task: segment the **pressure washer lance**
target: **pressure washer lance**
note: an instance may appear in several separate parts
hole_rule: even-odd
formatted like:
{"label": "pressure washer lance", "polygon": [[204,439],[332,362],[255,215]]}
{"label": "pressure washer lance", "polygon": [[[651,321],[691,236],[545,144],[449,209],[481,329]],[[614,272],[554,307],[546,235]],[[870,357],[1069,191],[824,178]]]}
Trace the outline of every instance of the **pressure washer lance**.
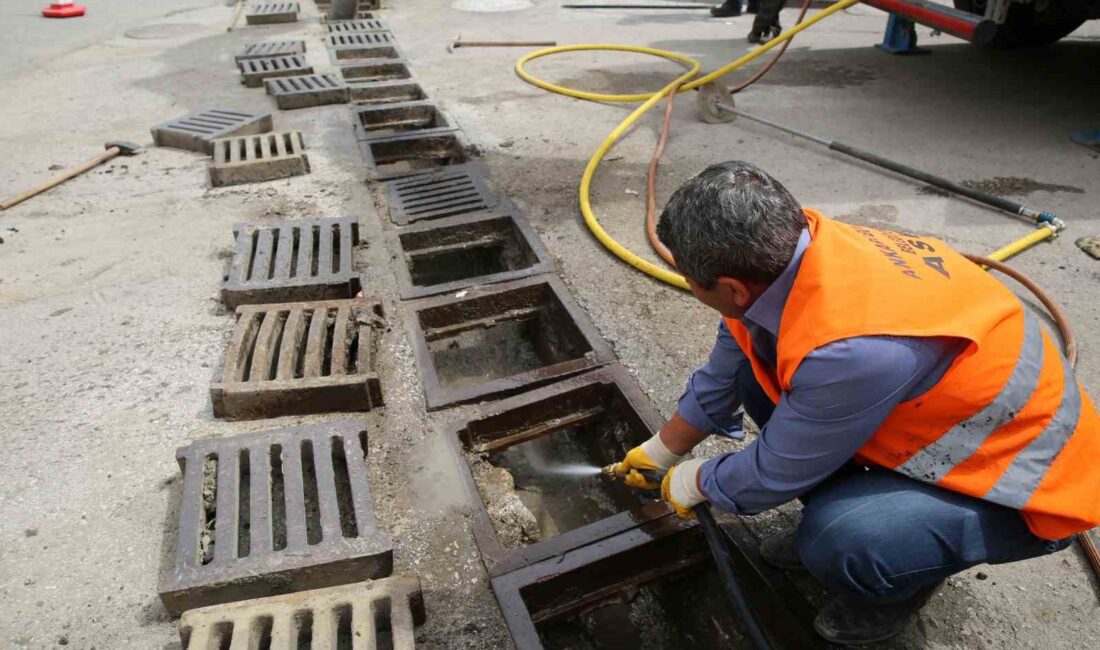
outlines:
{"label": "pressure washer lance", "polygon": [[[773,646],[768,639],[758,618],[751,608],[734,571],[733,559],[728,547],[725,535],[716,521],[708,503],[704,502],[693,507],[693,511],[699,523],[716,566],[728,600],[745,627],[746,634],[755,650],[772,650]],[[623,480],[627,473],[623,471],[622,463],[614,463],[602,468],[602,475],[611,480]],[[650,482],[660,485],[666,473],[655,470],[630,469]]]}
{"label": "pressure washer lance", "polygon": [[[832,150],[962,196],[983,204],[1020,216],[1031,221],[1037,226],[1050,228],[1056,235],[1066,227],[1065,222],[1052,213],[1025,205],[1002,197],[996,196],[838,141],[829,139],[743,111],[735,106],[731,97],[720,88],[704,88],[699,99],[699,107],[702,114],[713,119],[728,121],[731,116],[738,116],[815,143]],[[723,120],[722,111],[727,116]]]}

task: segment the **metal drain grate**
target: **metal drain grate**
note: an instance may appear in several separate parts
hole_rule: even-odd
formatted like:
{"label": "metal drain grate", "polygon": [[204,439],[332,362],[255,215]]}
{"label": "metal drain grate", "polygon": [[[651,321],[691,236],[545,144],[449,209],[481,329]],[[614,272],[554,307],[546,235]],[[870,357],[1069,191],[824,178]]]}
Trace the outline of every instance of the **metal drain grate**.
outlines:
{"label": "metal drain grate", "polygon": [[457,165],[427,173],[407,177],[386,183],[387,203],[391,220],[396,224],[403,225],[422,220],[487,211],[498,205],[498,200],[489,190],[477,165]]}
{"label": "metal drain grate", "polygon": [[348,84],[332,73],[270,78],[265,80],[266,93],[274,98],[278,107],[284,110],[295,109],[330,104],[348,103],[350,95]]}
{"label": "metal drain grate", "polygon": [[183,650],[245,650],[249,649],[286,650],[293,648],[324,648],[345,650],[413,650],[415,646],[415,627],[426,619],[419,577],[397,576],[370,581],[209,607],[185,612],[180,621],[180,632]]}
{"label": "metal drain grate", "polygon": [[309,157],[304,152],[305,147],[300,130],[216,139],[214,143],[213,161],[208,167],[210,182],[215,187],[274,180],[310,173]]}
{"label": "metal drain grate", "polygon": [[304,41],[298,40],[290,41],[272,41],[251,43],[245,46],[240,53],[235,56],[235,62],[239,64],[242,61],[248,59],[301,54],[305,53],[305,45]]}
{"label": "metal drain grate", "polygon": [[272,119],[270,113],[252,113],[230,109],[206,108],[151,128],[154,145],[190,150],[208,154],[212,152],[214,139],[232,136],[265,133],[272,130]]}
{"label": "metal drain grate", "polygon": [[392,81],[362,82],[353,82],[349,84],[349,96],[352,103],[362,105],[373,105],[400,102],[423,100],[427,97],[420,85],[410,80],[394,80]]}
{"label": "metal drain grate", "polygon": [[222,382],[211,385],[211,399],[215,416],[230,419],[268,418],[282,415],[345,411],[363,411],[383,404],[379,379],[374,367],[378,330],[385,326],[381,304],[374,299],[357,299],[239,306],[236,311],[237,323],[226,353]]}
{"label": "metal drain grate", "polygon": [[294,55],[293,56],[269,57],[242,60],[238,65],[242,76],[242,83],[247,87],[261,87],[265,79],[269,78],[308,74],[313,72],[312,66],[308,64],[304,56]]}
{"label": "metal drain grate", "polygon": [[393,45],[395,40],[391,32],[387,31],[373,31],[369,32],[341,32],[328,35],[325,40],[326,47],[333,48],[359,47],[372,46]]}
{"label": "metal drain grate", "polygon": [[310,426],[283,428],[245,435],[201,439],[175,452],[182,476],[178,529],[174,560],[161,577],[160,598],[170,613],[237,600],[345,584],[353,581],[389,575],[392,570],[392,545],[388,536],[377,527],[368,483],[367,434],[363,425],[347,419]]}
{"label": "metal drain grate", "polygon": [[358,140],[370,140],[386,138],[406,133],[425,135],[455,131],[457,127],[448,116],[430,101],[390,103],[378,106],[352,107],[352,114]]}
{"label": "metal drain grate", "polygon": [[354,296],[360,289],[360,275],[353,270],[353,251],[359,240],[359,228],[356,216],[307,220],[286,221],[263,225],[239,224],[234,227],[235,249],[228,275],[222,287],[222,300],[230,308],[248,304],[346,298]]}
{"label": "metal drain grate", "polygon": [[300,4],[288,2],[253,4],[248,7],[246,14],[246,23],[252,25],[297,22]]}
{"label": "metal drain grate", "polygon": [[368,19],[333,21],[326,23],[327,32],[331,34],[363,32],[378,31],[383,31],[388,29],[383,20],[378,18],[372,18]]}
{"label": "metal drain grate", "polygon": [[408,79],[412,76],[406,61],[402,59],[389,59],[381,58],[341,64],[337,67],[345,81],[367,82],[382,81]]}
{"label": "metal drain grate", "polygon": [[368,172],[368,177],[375,180],[395,178],[407,176],[435,168],[459,164],[467,162],[468,156],[456,132],[426,135],[406,134],[387,138],[371,140],[361,140],[359,144]]}

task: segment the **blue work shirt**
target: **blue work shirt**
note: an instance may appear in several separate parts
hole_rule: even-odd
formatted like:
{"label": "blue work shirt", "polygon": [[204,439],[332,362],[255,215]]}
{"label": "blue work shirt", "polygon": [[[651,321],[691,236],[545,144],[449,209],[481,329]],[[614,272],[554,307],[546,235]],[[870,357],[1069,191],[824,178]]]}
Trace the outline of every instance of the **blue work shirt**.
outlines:
{"label": "blue work shirt", "polygon": [[[699,483],[704,493],[716,505],[732,513],[755,514],[801,496],[849,461],[899,403],[918,397],[937,383],[967,343],[960,339],[884,336],[867,336],[839,340],[811,351],[801,362],[792,379],[790,392],[783,393],[772,415],[755,440],[743,451],[718,455],[701,466]],[[738,438],[743,438],[741,406],[736,383],[739,369],[750,362],[722,321],[708,362],[691,375],[677,410],[686,422],[706,432]],[[791,262],[742,317],[758,358],[775,367],[781,316],[804,254],[812,241],[808,230],[803,230]]]}

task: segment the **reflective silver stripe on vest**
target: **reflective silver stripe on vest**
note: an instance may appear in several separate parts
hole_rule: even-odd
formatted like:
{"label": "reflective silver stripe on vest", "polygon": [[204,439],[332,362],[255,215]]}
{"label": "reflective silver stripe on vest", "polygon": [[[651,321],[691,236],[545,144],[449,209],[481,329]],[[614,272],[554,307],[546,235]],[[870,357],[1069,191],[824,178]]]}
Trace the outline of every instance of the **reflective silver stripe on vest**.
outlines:
{"label": "reflective silver stripe on vest", "polygon": [[1061,402],[1048,426],[1020,452],[990,491],[983,498],[989,501],[1017,509],[1023,508],[1031,498],[1042,479],[1075,430],[1081,410],[1082,402],[1080,391],[1069,363],[1063,357],[1062,361],[1064,382]]}
{"label": "reflective silver stripe on vest", "polygon": [[1014,419],[1016,415],[1028,402],[1038,384],[1043,364],[1043,339],[1037,319],[1025,309],[1025,325],[1024,336],[1016,366],[1005,385],[992,401],[975,414],[951,428],[938,439],[923,448],[896,470],[920,481],[936,483],[955,467],[969,458],[996,430]]}

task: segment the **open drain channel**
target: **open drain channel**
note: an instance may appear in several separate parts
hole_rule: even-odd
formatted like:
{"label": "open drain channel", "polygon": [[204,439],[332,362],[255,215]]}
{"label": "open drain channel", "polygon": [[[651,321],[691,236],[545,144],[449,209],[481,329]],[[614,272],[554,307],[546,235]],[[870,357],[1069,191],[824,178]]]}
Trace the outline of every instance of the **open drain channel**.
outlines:
{"label": "open drain channel", "polygon": [[412,75],[406,61],[402,59],[395,59],[377,58],[338,65],[338,69],[345,81],[366,82],[410,79]]}
{"label": "open drain channel", "polygon": [[351,103],[359,105],[372,105],[423,100],[427,98],[426,94],[418,83],[407,80],[394,80],[390,81],[364,82],[353,82],[348,84]]}
{"label": "open drain channel", "polygon": [[381,139],[407,133],[415,133],[423,135],[455,131],[456,127],[446,114],[432,103],[425,101],[393,103],[380,106],[360,107],[351,109],[358,139],[362,140]]}
{"label": "open drain channel", "polygon": [[422,135],[414,133],[374,140],[363,140],[358,143],[370,178],[385,179],[406,176],[423,170],[460,164],[467,162],[468,156],[456,132]]}
{"label": "open drain channel", "polygon": [[660,427],[663,420],[622,367],[613,365],[487,406],[475,418],[450,430],[448,437],[471,501],[479,505],[474,521],[475,540],[492,576],[560,554],[608,536],[622,521],[603,521],[623,511],[633,511],[629,519],[635,522],[669,513],[664,506],[638,510],[653,499],[619,482],[607,481],[597,469],[620,459],[631,448],[645,441]]}
{"label": "open drain channel", "polygon": [[602,365],[613,360],[614,355],[555,276],[536,276],[531,278],[471,289],[464,297],[446,296],[422,299],[412,305],[414,316],[410,323],[411,334],[429,409],[495,395],[512,393]]}
{"label": "open drain channel", "polygon": [[402,253],[403,264],[396,269],[402,298],[407,299],[448,292],[474,285],[513,280],[553,270],[553,264],[538,238],[523,218],[511,209],[507,214],[479,214],[453,217],[399,229],[390,236]]}

